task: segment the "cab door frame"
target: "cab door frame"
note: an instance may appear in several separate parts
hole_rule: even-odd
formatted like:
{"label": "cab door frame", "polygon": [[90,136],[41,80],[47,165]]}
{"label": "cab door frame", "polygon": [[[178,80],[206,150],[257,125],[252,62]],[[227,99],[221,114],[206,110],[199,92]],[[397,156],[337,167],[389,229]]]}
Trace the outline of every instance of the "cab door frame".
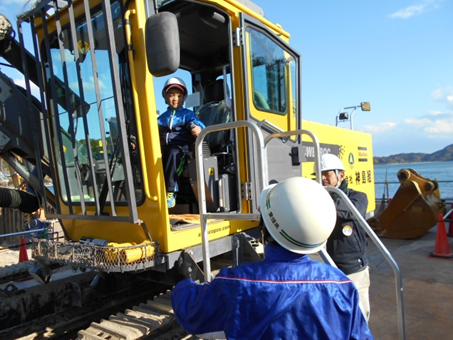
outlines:
{"label": "cab door frame", "polygon": [[[300,130],[302,125],[301,100],[301,55],[258,20],[245,13],[240,13],[240,24],[236,38],[236,45],[242,48],[241,55],[243,67],[242,72],[244,84],[244,116],[246,120],[254,122],[259,126],[263,134],[264,138],[273,133],[291,130]],[[254,92],[253,83],[253,70],[250,63],[251,45],[249,30],[264,36],[279,48],[285,57],[283,68],[284,72],[283,84],[285,109],[276,110],[270,109],[258,109],[252,96]],[[269,183],[275,183],[289,177],[301,176],[301,164],[298,156],[301,152],[301,136],[290,137],[274,138],[267,146],[267,151]],[[255,212],[259,205],[259,187],[253,185],[258,177],[256,173],[256,160],[253,152],[255,145],[253,134],[247,132],[247,155],[249,159],[248,178],[244,185],[248,190],[249,196],[245,199],[252,202],[250,206],[251,212]]]}

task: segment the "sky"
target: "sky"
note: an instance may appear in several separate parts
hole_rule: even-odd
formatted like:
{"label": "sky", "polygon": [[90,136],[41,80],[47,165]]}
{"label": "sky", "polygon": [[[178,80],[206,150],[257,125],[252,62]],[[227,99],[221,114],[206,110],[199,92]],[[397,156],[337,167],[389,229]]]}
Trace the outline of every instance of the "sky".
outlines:
{"label": "sky", "polygon": [[[291,34],[290,43],[302,56],[302,106],[304,119],[333,125],[340,108],[357,105],[364,101],[371,102],[371,112],[356,111],[353,116],[354,129],[372,134],[374,155],[379,156],[414,152],[433,153],[453,143],[453,0],[386,0],[374,1],[352,0],[329,0],[311,1],[281,0],[275,1],[255,0],[269,20],[280,24]],[[348,129],[350,122],[338,124]]]}
{"label": "sky", "polygon": [[[371,104],[371,112],[362,112],[359,108],[353,115],[354,130],[372,133],[374,156],[388,156],[393,154],[414,152],[433,153],[453,143],[453,0],[382,0],[378,1],[350,0],[254,0],[264,11],[265,17],[272,22],[281,24],[284,30],[291,34],[290,45],[302,55],[302,119],[333,125],[340,110],[345,107],[355,106],[365,101]],[[1,0],[0,12],[12,21],[22,12],[26,0]],[[19,84],[23,84],[21,74],[0,64],[0,69]],[[350,122],[342,122],[339,127],[350,128]]]}

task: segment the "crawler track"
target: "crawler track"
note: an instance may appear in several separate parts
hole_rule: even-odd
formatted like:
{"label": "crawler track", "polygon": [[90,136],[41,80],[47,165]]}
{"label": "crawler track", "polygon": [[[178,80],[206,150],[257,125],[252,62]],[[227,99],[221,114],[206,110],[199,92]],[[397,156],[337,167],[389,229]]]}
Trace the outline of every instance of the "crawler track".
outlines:
{"label": "crawler track", "polygon": [[117,314],[110,316],[108,320],[104,319],[99,322],[94,322],[86,330],[79,330],[77,339],[90,340],[98,340],[103,339],[107,340],[132,339],[158,339],[162,340],[177,339],[197,339],[199,338],[188,334],[176,323],[171,304],[169,291],[164,294],[157,296],[152,300],[147,301]]}
{"label": "crawler track", "polygon": [[[54,280],[54,276],[48,285],[38,285],[29,276],[24,268],[30,268],[32,262],[8,267],[4,281],[13,272],[18,281],[7,283],[18,288],[10,291],[0,290],[0,339],[93,339],[97,340],[134,339],[157,339],[161,340],[178,339],[200,339],[187,333],[177,324],[171,305],[171,286],[151,282],[146,272],[131,274],[102,274],[96,285],[91,284],[98,278],[94,272],[75,273],[66,267],[60,268],[55,274],[66,269],[69,273],[67,277]],[[218,261],[212,265],[216,267],[228,265],[224,262]],[[6,282],[1,286],[6,288]],[[30,287],[26,286],[35,283]]]}
{"label": "crawler track", "polygon": [[[131,273],[121,273],[75,272],[68,266],[55,269],[50,282],[46,285],[41,285],[32,280],[24,269],[31,267],[30,263],[11,266],[5,271],[0,271],[0,280],[2,280],[1,272],[6,273],[2,281],[12,277],[10,273],[20,280],[8,284],[18,288],[10,291],[5,291],[6,283],[0,284],[0,339],[40,339],[44,338],[59,339],[93,339],[97,340],[134,339],[157,339],[161,340],[178,339],[197,339],[199,338],[188,334],[177,324],[171,305],[171,285],[155,283],[155,271],[146,271]],[[231,257],[217,257],[212,263],[213,275],[219,268],[231,265]]]}
{"label": "crawler track", "polygon": [[[109,317],[108,319],[103,319],[99,322],[94,322],[87,328],[78,332],[77,340],[109,340],[132,339],[176,340],[185,339],[183,340],[200,339],[198,336],[188,334],[178,324],[174,315],[171,303],[171,290],[168,290],[143,303],[141,303]],[[231,258],[226,258],[218,257],[211,262],[214,276],[221,267],[227,266],[231,265]]]}
{"label": "crawler track", "polygon": [[[0,293],[0,339],[14,339],[18,338],[31,339],[44,338],[73,339],[77,338],[79,330],[93,327],[98,323],[105,329],[107,324],[101,319],[120,318],[123,311],[125,316],[133,310],[149,304],[152,299],[169,289],[169,285],[157,284],[149,281],[146,273],[136,273],[131,275],[121,274],[103,274],[99,276],[92,272],[73,272],[66,267],[67,274],[55,279],[57,272],[53,275],[51,282],[46,285],[40,285],[28,277],[22,263],[19,267],[10,266],[7,276],[11,277],[9,273],[13,272],[19,280],[2,284]],[[172,314],[167,312],[155,321],[156,326],[170,323],[173,318]],[[158,307],[154,307],[156,316],[160,311]],[[148,333],[157,328],[150,327]],[[65,274],[62,269],[58,274]],[[154,306],[163,305],[158,303]]]}

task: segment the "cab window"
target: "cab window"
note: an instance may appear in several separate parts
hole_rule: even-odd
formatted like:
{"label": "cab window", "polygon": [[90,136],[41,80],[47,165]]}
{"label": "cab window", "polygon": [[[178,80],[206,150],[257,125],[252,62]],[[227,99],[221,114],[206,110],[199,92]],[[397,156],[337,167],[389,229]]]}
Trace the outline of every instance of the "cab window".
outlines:
{"label": "cab window", "polygon": [[247,30],[250,40],[250,60],[249,62],[252,67],[251,78],[252,78],[253,102],[255,108],[261,111],[267,111],[282,115],[286,115],[288,109],[287,96],[287,88],[288,78],[285,71],[287,70],[288,60],[287,53],[277,43],[270,39],[267,35],[248,26]]}

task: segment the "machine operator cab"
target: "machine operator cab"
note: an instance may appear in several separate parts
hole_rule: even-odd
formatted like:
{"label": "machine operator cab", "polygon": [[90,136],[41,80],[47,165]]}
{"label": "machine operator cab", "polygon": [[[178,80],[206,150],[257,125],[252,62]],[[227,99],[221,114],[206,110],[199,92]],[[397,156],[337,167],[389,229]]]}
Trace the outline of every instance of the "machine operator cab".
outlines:
{"label": "machine operator cab", "polygon": [[[237,11],[232,15],[228,4],[224,2],[215,7],[202,3],[190,3],[182,1],[167,1],[160,6],[157,13],[150,16],[146,24],[146,36],[147,62],[150,73],[157,77],[168,77],[177,72],[179,76],[183,70],[192,84],[194,101],[188,100],[198,117],[208,126],[246,120],[258,124],[265,137],[271,133],[301,129],[300,99],[297,85],[300,79],[299,66],[299,55],[284,42],[289,37],[280,27],[271,24],[267,27],[257,20],[257,12],[263,12],[257,6],[244,12]],[[211,212],[240,211],[246,206],[250,212],[256,211],[260,188],[257,181],[259,177],[255,150],[256,144],[252,132],[239,128],[208,133],[205,138],[206,146],[204,165],[207,210]],[[299,155],[300,141],[298,137],[273,139],[269,144],[267,154],[269,179],[277,181],[301,174]],[[179,196],[176,207],[169,213],[196,213],[198,196],[195,180],[196,176],[194,160],[189,158],[187,175],[195,196],[192,201],[188,198],[189,191],[182,189],[184,194]],[[183,176],[179,181],[188,183]]]}

